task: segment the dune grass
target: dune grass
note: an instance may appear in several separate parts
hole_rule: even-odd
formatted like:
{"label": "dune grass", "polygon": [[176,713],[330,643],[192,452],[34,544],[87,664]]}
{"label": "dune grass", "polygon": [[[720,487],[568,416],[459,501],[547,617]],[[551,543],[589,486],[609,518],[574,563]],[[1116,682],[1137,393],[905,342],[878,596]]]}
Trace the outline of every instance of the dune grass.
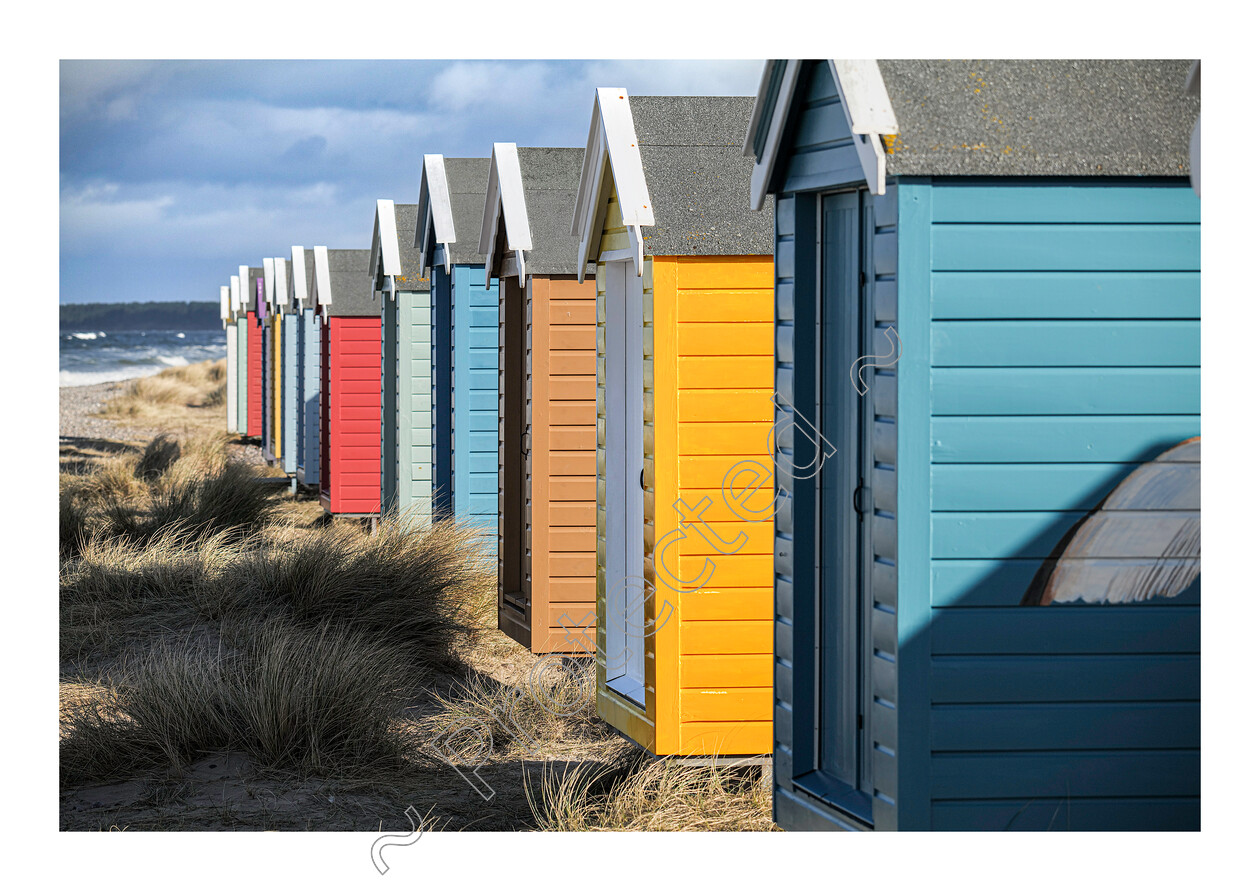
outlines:
{"label": "dune grass", "polygon": [[[553,761],[539,781],[536,769],[516,791],[521,818],[544,830],[762,830],[771,828],[769,790],[747,769],[646,759],[595,715],[592,663],[563,657],[534,657],[497,631],[495,570],[477,533],[451,521],[425,529],[386,519],[373,535],[354,523],[319,523],[294,500],[254,481],[261,470],[231,461],[221,423],[224,363],[173,369],[130,386],[106,412],[120,418],[176,420],[202,435],[159,436],[142,448],[105,455],[63,470],[60,485],[62,711],[60,753],[63,790],[124,781],[195,784],[198,759],[240,752],[259,768],[296,785],[309,775],[368,788],[461,789],[459,776],[432,753],[433,742],[462,722],[489,729],[496,763]],[[174,804],[168,828],[197,828]],[[475,825],[485,810],[476,803],[457,825]],[[256,828],[250,817],[232,815],[229,826]],[[315,814],[302,818],[309,829],[321,819]]]}
{"label": "dune grass", "polygon": [[204,362],[166,369],[154,375],[136,379],[127,384],[122,393],[103,408],[100,413],[106,417],[121,419],[169,419],[174,408],[198,408],[222,406],[226,396],[226,359],[213,362]]}
{"label": "dune grass", "polygon": [[540,829],[547,831],[767,831],[775,829],[771,816],[771,792],[757,767],[720,766],[712,762],[695,763],[667,758],[652,760],[642,757],[627,770],[618,772],[614,767],[547,771],[539,790],[527,789],[532,812]]}
{"label": "dune grass", "polygon": [[245,753],[261,765],[343,777],[403,764],[412,745],[398,714],[412,688],[406,658],[366,636],[325,623],[315,628],[301,628],[275,620],[238,628],[235,634],[221,641],[174,640],[158,644],[124,668],[100,695],[65,710],[61,748],[62,781],[67,784],[158,771],[174,774],[201,756],[232,751]]}

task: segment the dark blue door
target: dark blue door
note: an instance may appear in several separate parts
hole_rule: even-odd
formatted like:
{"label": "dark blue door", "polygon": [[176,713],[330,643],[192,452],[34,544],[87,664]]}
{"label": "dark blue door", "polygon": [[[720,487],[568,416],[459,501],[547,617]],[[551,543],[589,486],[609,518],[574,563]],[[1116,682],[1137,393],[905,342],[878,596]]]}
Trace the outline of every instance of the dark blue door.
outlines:
{"label": "dark blue door", "polygon": [[870,548],[870,426],[873,421],[858,358],[869,354],[870,307],[864,229],[863,194],[853,191],[823,196],[819,202],[819,285],[814,315],[818,339],[816,423],[830,453],[814,472],[815,602],[814,626],[816,659],[813,666],[801,659],[798,670],[814,669],[815,735],[812,758],[796,763],[798,786],[866,823],[871,823],[870,737],[867,714],[870,697]]}

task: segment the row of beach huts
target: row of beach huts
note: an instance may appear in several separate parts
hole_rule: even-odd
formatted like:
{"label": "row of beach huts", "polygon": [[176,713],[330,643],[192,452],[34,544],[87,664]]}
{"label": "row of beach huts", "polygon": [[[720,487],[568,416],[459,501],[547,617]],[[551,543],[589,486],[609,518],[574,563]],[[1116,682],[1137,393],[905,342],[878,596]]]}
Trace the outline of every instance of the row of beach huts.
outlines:
{"label": "row of beach huts", "polygon": [[416,203],[378,200],[368,251],[299,246],[240,268],[220,290],[228,347],[227,430],[260,441],[265,457],[319,496],[333,517],[395,517],[417,529],[448,515],[479,527],[497,560],[499,629],[536,654],[594,655],[598,715],[654,756],[773,757],[775,820],[785,829],[1196,829],[1199,825],[1199,322],[1198,65],[1179,61],[937,62],[769,61],[757,97],[639,97],[617,87],[596,90],[586,146],[533,148],[497,141],[478,159],[423,154]]}

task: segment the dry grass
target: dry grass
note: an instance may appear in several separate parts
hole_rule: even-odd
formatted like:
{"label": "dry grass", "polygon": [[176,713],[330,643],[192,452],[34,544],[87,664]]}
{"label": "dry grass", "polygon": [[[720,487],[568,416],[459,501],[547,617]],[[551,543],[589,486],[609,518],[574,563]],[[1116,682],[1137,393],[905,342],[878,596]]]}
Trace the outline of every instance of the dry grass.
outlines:
{"label": "dry grass", "polygon": [[226,359],[213,362],[204,362],[164,370],[155,375],[137,379],[129,383],[122,393],[100,411],[102,416],[118,419],[171,419],[173,409],[183,408],[192,409],[222,405],[226,394]]}
{"label": "dry grass", "polygon": [[256,484],[256,470],[227,458],[225,435],[210,435],[191,438],[182,443],[166,435],[160,435],[139,454],[123,454],[99,460],[93,472],[61,475],[62,550],[67,554],[75,554],[82,536],[101,535],[146,542],[172,530],[203,532],[230,530],[242,533],[262,527],[277,507],[276,494]]}
{"label": "dry grass", "polygon": [[398,714],[409,695],[410,683],[406,659],[360,634],[339,630],[328,624],[308,630],[272,620],[241,630],[230,642],[164,641],[133,662],[98,696],[65,709],[61,747],[61,780],[67,784],[161,771],[176,775],[204,754],[245,752],[259,764],[343,777],[403,764],[412,745]]}
{"label": "dry grass", "polygon": [[[497,631],[494,568],[478,535],[452,522],[419,531],[407,523],[383,523],[375,536],[354,523],[317,524],[318,507],[253,482],[264,471],[231,462],[221,416],[225,365],[220,362],[170,370],[129,387],[107,412],[118,418],[160,419],[181,435],[156,438],[142,450],[106,452],[61,473],[62,828],[120,825],[159,829],[250,828],[376,828],[383,820],[399,821],[407,803],[437,809],[442,826],[562,830],[771,829],[768,791],[749,770],[644,759],[595,716],[591,663],[560,657],[535,657]],[[486,728],[494,750],[484,771],[499,792],[490,804],[468,788],[463,777],[434,755],[432,743],[462,723]],[[221,771],[225,756],[245,772],[226,786]],[[260,786],[283,799],[274,807],[253,799]]]}
{"label": "dry grass", "polygon": [[767,831],[775,829],[771,816],[771,793],[756,767],[722,767],[710,762],[697,764],[674,759],[641,761],[621,777],[614,776],[614,768],[549,771],[538,793],[528,790],[531,809],[540,829],[554,831]]}

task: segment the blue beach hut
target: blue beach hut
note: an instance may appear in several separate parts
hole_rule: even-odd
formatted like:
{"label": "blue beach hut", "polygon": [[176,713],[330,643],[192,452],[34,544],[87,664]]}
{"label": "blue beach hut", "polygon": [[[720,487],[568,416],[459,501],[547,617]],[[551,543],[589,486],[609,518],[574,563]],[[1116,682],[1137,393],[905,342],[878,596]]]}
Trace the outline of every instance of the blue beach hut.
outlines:
{"label": "blue beach hut", "polygon": [[1188,61],[793,61],[768,62],[744,147],[753,158],[752,207],[769,197],[775,213],[777,485],[783,501],[775,517],[774,807],[777,824],[788,829],[1198,829],[1200,821],[1199,453],[1199,202],[1190,186],[1188,150],[1199,102],[1184,91]]}
{"label": "blue beach hut", "polygon": [[446,158],[437,154],[425,154],[413,245],[421,251],[423,268],[429,272],[432,306],[433,392],[433,516],[452,515],[483,528],[491,539],[498,533],[498,280],[487,286],[483,258],[478,249],[490,163],[488,158]]}
{"label": "blue beach hut", "polygon": [[285,473],[291,476],[296,474],[296,455],[298,416],[298,383],[297,378],[299,317],[294,303],[294,276],[292,260],[278,256],[275,260],[275,294],[278,317],[276,328],[280,339],[277,368],[280,372],[278,391],[280,412],[277,426],[278,458]]}
{"label": "blue beach hut", "polygon": [[321,333],[315,309],[315,265],[314,252],[301,246],[291,246],[289,302],[293,308],[295,356],[293,380],[293,390],[296,407],[294,423],[294,473],[299,484],[315,486],[319,484],[320,400],[320,363]]}
{"label": "blue beach hut", "polygon": [[381,443],[381,512],[394,511],[416,527],[426,527],[432,516],[432,365],[429,279],[423,273],[420,251],[413,246],[417,205],[395,205],[391,199],[378,199],[370,262],[371,287],[378,293],[382,310]]}

